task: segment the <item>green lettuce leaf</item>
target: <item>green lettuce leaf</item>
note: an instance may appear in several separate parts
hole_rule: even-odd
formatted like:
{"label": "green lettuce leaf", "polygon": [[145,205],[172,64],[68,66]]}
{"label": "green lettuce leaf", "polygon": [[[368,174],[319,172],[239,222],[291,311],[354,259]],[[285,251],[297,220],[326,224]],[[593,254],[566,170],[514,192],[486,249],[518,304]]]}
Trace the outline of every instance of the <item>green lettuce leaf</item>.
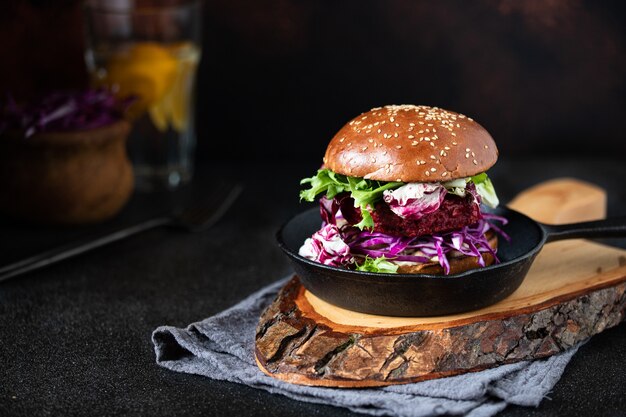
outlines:
{"label": "green lettuce leaf", "polygon": [[357,265],[356,270],[361,271],[383,273],[397,273],[398,266],[387,260],[387,258],[383,257],[376,258],[366,257],[363,263],[359,265]]}
{"label": "green lettuce leaf", "polygon": [[300,196],[301,200],[313,202],[319,194],[325,194],[327,198],[331,199],[341,192],[349,192],[355,201],[355,206],[361,209],[362,220],[356,226],[361,229],[374,227],[374,223],[370,211],[376,201],[381,199],[384,191],[397,188],[405,184],[401,182],[389,182],[370,180],[342,175],[326,169],[320,169],[315,176],[301,180],[300,185],[310,184],[310,188],[301,191]]}
{"label": "green lettuce leaf", "polygon": [[496,208],[499,204],[499,200],[496,194],[492,183],[486,173],[482,173],[471,177],[471,181],[476,185],[476,190],[481,197],[482,203],[492,208]]}

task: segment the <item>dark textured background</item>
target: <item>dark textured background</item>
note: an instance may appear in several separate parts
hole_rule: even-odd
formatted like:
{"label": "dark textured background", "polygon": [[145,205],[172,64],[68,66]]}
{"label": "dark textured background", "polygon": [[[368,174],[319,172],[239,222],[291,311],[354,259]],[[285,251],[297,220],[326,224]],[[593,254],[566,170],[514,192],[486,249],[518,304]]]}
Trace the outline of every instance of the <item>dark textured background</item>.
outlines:
{"label": "dark textured background", "polygon": [[[305,1],[291,0],[210,0],[205,2],[204,54],[199,73],[198,96],[199,159],[264,160],[293,157],[310,160],[319,158],[330,137],[351,117],[378,105],[407,103],[435,105],[471,115],[491,132],[503,154],[560,155],[625,155],[626,139],[622,124],[626,110],[626,3],[622,1],[562,0],[448,0],[436,1],[392,0]],[[73,0],[14,0],[0,7],[0,91],[11,90],[19,97],[27,97],[52,88],[84,85],[87,79],[82,62],[82,35],[80,2]]]}

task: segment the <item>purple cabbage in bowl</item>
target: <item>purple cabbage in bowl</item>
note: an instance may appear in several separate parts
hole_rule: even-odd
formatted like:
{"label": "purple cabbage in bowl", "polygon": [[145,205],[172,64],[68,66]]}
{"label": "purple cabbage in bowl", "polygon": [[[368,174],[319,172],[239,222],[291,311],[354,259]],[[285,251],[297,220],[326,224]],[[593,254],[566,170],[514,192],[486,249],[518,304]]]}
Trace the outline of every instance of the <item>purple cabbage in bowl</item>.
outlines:
{"label": "purple cabbage in bowl", "polygon": [[100,89],[90,89],[82,91],[60,91],[51,93],[38,99],[22,105],[18,104],[10,95],[5,101],[0,103],[0,135],[8,131],[14,131],[23,132],[24,137],[28,138],[37,133],[44,132],[59,132],[89,130],[106,126],[123,119],[130,104],[135,100],[131,98],[120,100],[108,91]]}

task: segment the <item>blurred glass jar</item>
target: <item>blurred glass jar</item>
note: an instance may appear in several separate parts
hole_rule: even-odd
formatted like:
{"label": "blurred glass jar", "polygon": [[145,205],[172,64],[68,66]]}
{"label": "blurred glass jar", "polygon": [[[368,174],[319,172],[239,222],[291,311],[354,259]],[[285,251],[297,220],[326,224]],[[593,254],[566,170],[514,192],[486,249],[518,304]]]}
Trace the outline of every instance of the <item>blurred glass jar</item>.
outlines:
{"label": "blurred glass jar", "polygon": [[144,190],[167,187],[174,188],[192,179],[196,138],[194,120],[195,109],[194,96],[196,73],[201,54],[201,3],[197,1],[90,0],[85,4],[87,46],[85,60],[94,86],[108,88],[119,97],[134,97],[135,101],[130,110],[133,126],[128,143],[130,156],[133,162],[137,189]]}

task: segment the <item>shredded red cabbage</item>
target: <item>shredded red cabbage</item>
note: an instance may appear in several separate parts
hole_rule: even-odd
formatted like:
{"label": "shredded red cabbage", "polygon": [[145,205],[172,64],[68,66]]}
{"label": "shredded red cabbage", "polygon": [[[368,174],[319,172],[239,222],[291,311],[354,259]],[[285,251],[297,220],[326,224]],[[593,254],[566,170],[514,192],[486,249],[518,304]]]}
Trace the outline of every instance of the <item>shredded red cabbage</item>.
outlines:
{"label": "shredded red cabbage", "polygon": [[350,248],[350,252],[356,255],[368,256],[372,258],[384,257],[394,261],[404,261],[420,263],[430,262],[435,256],[446,274],[450,273],[449,255],[455,251],[467,256],[477,257],[479,265],[486,266],[481,253],[490,253],[494,258],[496,263],[500,262],[495,250],[491,248],[485,235],[486,231],[493,230],[508,240],[509,238],[500,228],[493,225],[494,220],[506,224],[507,220],[500,216],[484,213],[482,218],[478,222],[455,231],[439,234],[421,236],[414,238],[388,235],[380,232],[363,231],[351,226],[344,226],[341,231],[345,242]]}
{"label": "shredded red cabbage", "polygon": [[403,218],[408,218],[417,220],[428,214],[432,213],[438,210],[444,199],[447,192],[445,187],[438,183],[408,183],[396,189],[383,191],[383,199],[389,206],[392,212]]}
{"label": "shredded red cabbage", "polygon": [[320,197],[320,211],[321,217],[324,223],[337,224],[336,216],[341,217],[351,224],[358,224],[361,220],[361,216],[360,209],[354,206],[354,200],[347,191],[336,195],[333,199],[329,199],[325,196]]}
{"label": "shredded red cabbage", "polygon": [[327,265],[338,266],[343,266],[355,263],[354,259],[350,251],[350,247],[346,244],[341,235],[339,228],[333,224],[326,224],[320,230],[313,234],[311,238],[307,239],[299,251],[300,255],[307,258]]}
{"label": "shredded red cabbage", "polygon": [[97,128],[108,125],[123,118],[126,111],[135,98],[121,100],[116,98],[113,94],[105,90],[100,89],[75,92],[55,92],[25,105],[20,106],[10,96],[0,106],[0,134],[5,131],[14,130],[22,132],[27,138],[38,132],[84,130]]}
{"label": "shredded red cabbage", "polygon": [[446,275],[450,273],[449,257],[456,252],[477,258],[479,265],[486,266],[482,254],[487,253],[493,256],[496,263],[500,262],[494,249],[490,245],[485,235],[487,231],[492,230],[509,242],[510,238],[495,222],[506,225],[508,221],[504,217],[481,212],[482,218],[475,223],[452,232],[414,237],[395,236],[368,230],[362,230],[352,225],[354,222],[346,220],[354,215],[353,199],[347,193],[336,196],[333,200],[323,197],[320,201],[320,210],[323,221],[323,228],[304,244],[299,253],[303,256],[327,264],[337,266],[349,266],[355,262],[355,257],[384,258],[394,261],[422,263],[430,262],[436,257]]}

